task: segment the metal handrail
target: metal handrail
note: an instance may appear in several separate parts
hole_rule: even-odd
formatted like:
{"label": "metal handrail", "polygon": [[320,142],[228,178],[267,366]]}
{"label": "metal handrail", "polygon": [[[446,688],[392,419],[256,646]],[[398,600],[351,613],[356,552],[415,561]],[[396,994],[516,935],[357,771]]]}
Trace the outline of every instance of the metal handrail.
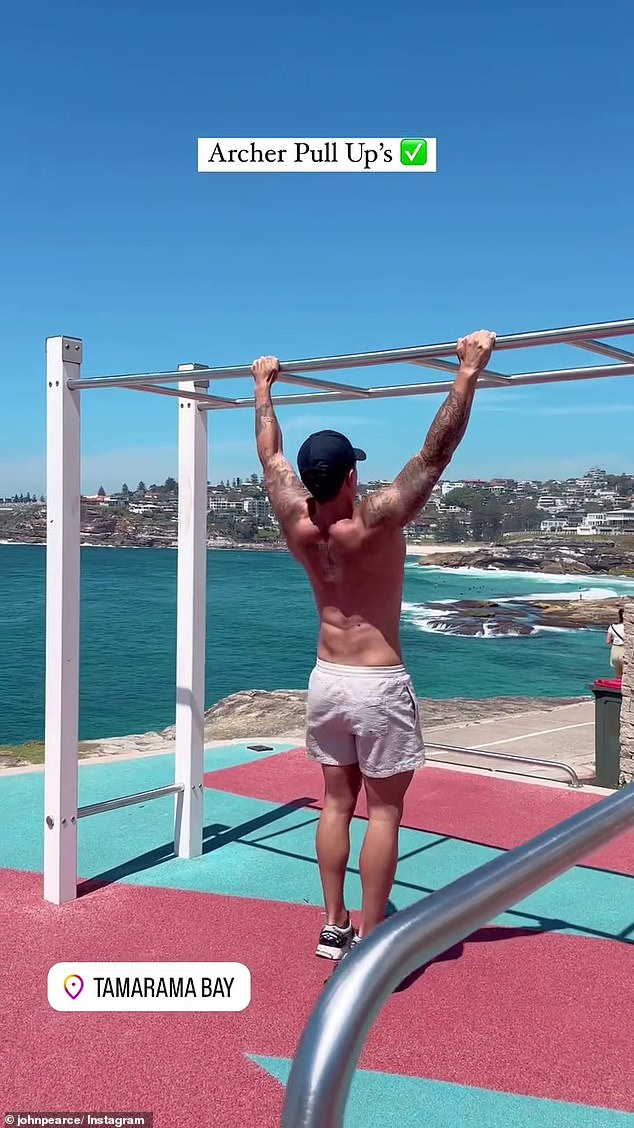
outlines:
{"label": "metal handrail", "polygon": [[500,856],[385,921],[352,952],[325,987],[304,1030],[290,1074],[282,1116],[282,1128],[343,1128],[345,1109],[352,1079],[369,1031],[383,1004],[402,980],[574,865],[617,835],[634,826],[634,783],[515,849]]}
{"label": "metal handrail", "polygon": [[82,818],[112,810],[119,809],[127,806],[134,805],[172,794],[183,793],[184,785],[179,783],[171,784],[159,788],[102,801],[78,808],[77,818]]}
{"label": "metal handrail", "polygon": [[[527,757],[506,753],[494,753],[483,749],[463,748],[459,746],[455,746],[425,742],[426,748],[444,751],[457,752],[491,759],[506,760],[512,762],[544,767],[550,767],[567,773],[570,778],[570,787],[581,788],[582,784],[575,770],[567,764],[552,760]],[[458,761],[450,761],[445,758],[442,762],[449,763],[455,763]],[[433,761],[433,756],[428,758]]]}

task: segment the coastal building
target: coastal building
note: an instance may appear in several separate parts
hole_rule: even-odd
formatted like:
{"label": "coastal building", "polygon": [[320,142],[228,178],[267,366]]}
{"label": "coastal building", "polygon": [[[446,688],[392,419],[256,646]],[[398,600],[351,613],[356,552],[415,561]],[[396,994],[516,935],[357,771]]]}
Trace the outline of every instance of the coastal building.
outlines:
{"label": "coastal building", "polygon": [[272,516],[272,512],[270,504],[267,498],[252,498],[243,499],[243,507],[245,512],[259,519],[269,520]]}
{"label": "coastal building", "polygon": [[109,505],[111,500],[109,495],[103,494],[97,494],[95,495],[82,495],[81,500],[82,503],[91,505],[95,504],[104,505]]}
{"label": "coastal building", "polygon": [[538,508],[544,511],[553,513],[566,508],[566,503],[562,498],[551,495],[543,495],[538,498],[537,505]]}
{"label": "coastal building", "polygon": [[208,499],[208,510],[214,512],[236,512],[243,510],[243,501],[232,499],[224,494],[211,494]]}
{"label": "coastal building", "polygon": [[634,510],[628,509],[622,509],[605,512],[598,512],[588,513],[576,530],[579,535],[616,534],[634,534]]}
{"label": "coastal building", "polygon": [[540,527],[541,532],[550,534],[554,533],[558,533],[572,530],[567,520],[563,520],[551,519],[542,521]]}

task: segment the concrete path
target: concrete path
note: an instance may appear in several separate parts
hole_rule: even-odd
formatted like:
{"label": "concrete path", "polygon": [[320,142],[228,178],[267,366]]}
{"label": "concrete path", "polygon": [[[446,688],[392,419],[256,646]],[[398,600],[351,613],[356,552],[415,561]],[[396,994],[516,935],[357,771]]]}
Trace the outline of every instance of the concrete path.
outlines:
{"label": "concrete path", "polygon": [[545,778],[566,778],[564,773],[557,775],[556,769],[548,767],[543,769],[530,765],[517,764],[503,758],[515,755],[539,759],[555,760],[574,769],[582,782],[590,783],[595,779],[594,701],[589,701],[557,708],[547,713],[539,710],[513,715],[498,716],[487,720],[431,727],[423,726],[427,744],[445,744],[465,748],[476,748],[499,754],[499,760],[489,760],[429,749],[430,758],[460,763],[466,766],[483,768],[488,765],[495,770],[507,770],[515,775],[530,775]]}

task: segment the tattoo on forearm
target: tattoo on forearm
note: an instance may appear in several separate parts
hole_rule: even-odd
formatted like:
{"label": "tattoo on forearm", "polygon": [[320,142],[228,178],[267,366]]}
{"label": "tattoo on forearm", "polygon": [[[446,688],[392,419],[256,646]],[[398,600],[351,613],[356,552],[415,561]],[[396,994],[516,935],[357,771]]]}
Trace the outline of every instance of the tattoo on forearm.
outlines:
{"label": "tattoo on forearm", "polygon": [[453,388],[433,421],[421,452],[413,457],[405,466],[392,485],[370,497],[366,507],[367,521],[372,525],[389,523],[395,526],[408,524],[426,503],[433,487],[444,469],[450,461],[466,430],[471,409],[472,395],[461,394]]}
{"label": "tattoo on forearm", "polygon": [[422,451],[423,458],[431,463],[446,464],[451,458],[465,433],[469,417],[471,402],[469,398],[458,394],[454,387],[449,394],[445,402],[438,412],[430,429]]}
{"label": "tattoo on forearm", "polygon": [[271,403],[266,403],[256,408],[256,435],[259,437],[266,428],[276,423],[276,419],[273,407]]}

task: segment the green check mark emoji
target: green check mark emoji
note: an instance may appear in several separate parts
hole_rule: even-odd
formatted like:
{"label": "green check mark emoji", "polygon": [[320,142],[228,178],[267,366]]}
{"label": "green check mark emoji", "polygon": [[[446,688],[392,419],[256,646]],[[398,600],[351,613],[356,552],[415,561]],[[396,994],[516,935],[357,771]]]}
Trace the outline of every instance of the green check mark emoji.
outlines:
{"label": "green check mark emoji", "polygon": [[425,139],[419,138],[414,139],[402,139],[400,154],[402,164],[408,166],[421,166],[426,164],[427,160],[427,144]]}

